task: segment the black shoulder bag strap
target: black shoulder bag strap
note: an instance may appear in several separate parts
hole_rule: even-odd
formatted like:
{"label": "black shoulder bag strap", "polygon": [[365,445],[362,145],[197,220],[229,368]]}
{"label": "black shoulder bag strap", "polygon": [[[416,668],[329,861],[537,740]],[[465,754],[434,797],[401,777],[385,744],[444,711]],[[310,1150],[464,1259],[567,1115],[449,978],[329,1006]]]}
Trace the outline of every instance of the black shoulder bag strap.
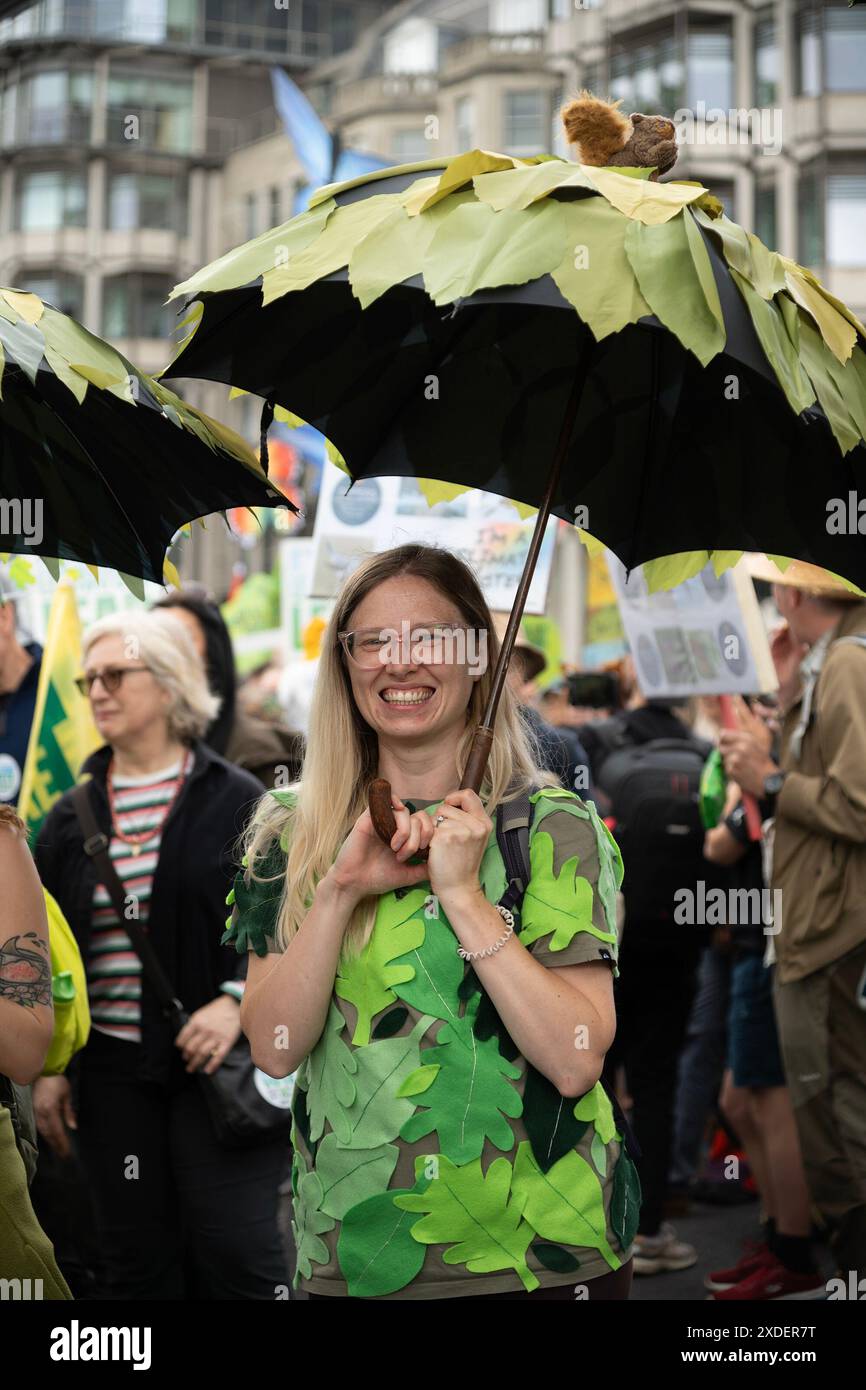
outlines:
{"label": "black shoulder bag strap", "polygon": [[[533,787],[513,800],[499,806],[496,817],[497,840],[506,870],[509,885],[499,903],[510,910],[519,909],[530,878],[529,834],[535,807],[530,800],[530,794],[539,788]],[[622,1110],[615,1093],[608,1087],[602,1076],[602,1086],[610,1099],[617,1127],[622,1135],[625,1147],[631,1158],[636,1161],[641,1157],[642,1152],[631,1127]]]}
{"label": "black shoulder bag strap", "polygon": [[73,803],[84,837],[84,851],[93,861],[99,880],[106,889],[121,923],[141,961],[143,971],[175,1033],[186,1023],[188,1016],[181,1002],[177,997],[147,935],[136,920],[126,917],[127,895],[109,856],[109,839],[99,828],[93,809],[89,792],[89,783],[85,782],[77,786],[73,793]]}

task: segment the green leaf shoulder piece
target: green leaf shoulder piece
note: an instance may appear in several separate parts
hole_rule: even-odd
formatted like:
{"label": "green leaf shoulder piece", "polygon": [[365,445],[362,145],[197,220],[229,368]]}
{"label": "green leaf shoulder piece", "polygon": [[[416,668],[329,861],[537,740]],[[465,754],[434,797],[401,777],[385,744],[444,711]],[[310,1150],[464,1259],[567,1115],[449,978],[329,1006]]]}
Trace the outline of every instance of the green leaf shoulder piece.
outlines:
{"label": "green leaf shoulder piece", "polygon": [[[520,939],[526,945],[549,935],[549,950],[555,952],[566,948],[578,932],[586,932],[612,946],[616,946],[616,892],[622,881],[623,869],[619,848],[591,802],[585,803],[570,792],[548,794],[545,788],[535,799],[535,812],[530,841],[530,881],[523,901]],[[555,833],[547,824],[547,817],[563,811],[577,822],[567,840],[568,848],[574,840],[581,852],[571,854],[556,868],[556,841],[569,831],[568,821],[557,820]],[[596,893],[603,911],[593,913]]]}
{"label": "green leaf shoulder piece", "polygon": [[[534,1236],[534,1230],[523,1217],[524,1198],[511,1191],[512,1167],[506,1158],[495,1159],[483,1174],[480,1158],[467,1165],[457,1166],[440,1153],[437,1165],[438,1173],[425,1192],[394,1197],[395,1205],[406,1211],[427,1213],[411,1229],[414,1240],[427,1244],[445,1244],[451,1247],[442,1254],[445,1264],[464,1263],[472,1273],[486,1273],[513,1268],[528,1292],[539,1287],[539,1281],[526,1262],[527,1249]],[[416,1159],[416,1175],[423,1172],[426,1161],[423,1156]]]}
{"label": "green leaf shoulder piece", "polygon": [[253,949],[260,957],[275,949],[278,916],[284,888],[286,856],[278,841],[274,841],[268,851],[255,866],[255,877],[251,876],[248,866],[238,872],[227,900],[233,911],[221,940],[223,944],[233,944],[239,954]]}
{"label": "green leaf shoulder piece", "polygon": [[522,1203],[525,1218],[541,1239],[569,1245],[597,1249],[612,1269],[620,1268],[621,1262],[607,1241],[603,1194],[599,1178],[588,1163],[576,1152],[569,1152],[546,1173],[542,1173],[527,1142],[519,1146],[514,1169],[513,1191]]}
{"label": "green leaf shoulder piece", "polygon": [[407,899],[397,899],[392,892],[381,898],[372,935],[363,950],[358,955],[342,960],[335,984],[335,991],[338,996],[354,1004],[357,1011],[357,1022],[352,1041],[355,1046],[364,1046],[370,1042],[372,1018],[396,1000],[394,987],[413,979],[414,967],[406,960],[398,960],[424,941],[425,925],[423,911],[424,893],[415,890]]}
{"label": "green leaf shoulder piece", "polygon": [[399,1135],[410,1143],[437,1132],[440,1152],[458,1165],[480,1159],[486,1139],[506,1153],[514,1147],[514,1133],[506,1117],[518,1118],[523,1107],[520,1095],[510,1082],[521,1077],[520,1069],[501,1056],[495,1037],[481,1042],[472,1027],[481,1000],[477,994],[468,1002],[464,1017],[441,1026],[434,1046],[424,1050],[425,1072],[436,1066],[436,1071],[420,1098],[423,1105],[403,1125]]}

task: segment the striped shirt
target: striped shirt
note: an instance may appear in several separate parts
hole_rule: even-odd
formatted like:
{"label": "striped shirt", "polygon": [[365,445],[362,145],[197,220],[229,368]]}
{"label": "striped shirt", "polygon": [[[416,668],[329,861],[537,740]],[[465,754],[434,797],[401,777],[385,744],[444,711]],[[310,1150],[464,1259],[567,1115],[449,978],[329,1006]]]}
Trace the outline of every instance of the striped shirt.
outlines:
{"label": "striped shirt", "polygon": [[[144,843],[132,845],[116,837],[113,825],[109,855],[126,894],[126,913],[146,931],[153,878],[158,859],[162,824],[168,806],[176,794],[179,775],[188,775],[194,758],[190,750],[180,764],[140,777],[112,777],[117,828],[126,835],[154,831]],[[87,971],[89,1000],[93,1027],[115,1038],[141,1042],[141,962],[103,884],[97,883],[94,894],[89,957]]]}

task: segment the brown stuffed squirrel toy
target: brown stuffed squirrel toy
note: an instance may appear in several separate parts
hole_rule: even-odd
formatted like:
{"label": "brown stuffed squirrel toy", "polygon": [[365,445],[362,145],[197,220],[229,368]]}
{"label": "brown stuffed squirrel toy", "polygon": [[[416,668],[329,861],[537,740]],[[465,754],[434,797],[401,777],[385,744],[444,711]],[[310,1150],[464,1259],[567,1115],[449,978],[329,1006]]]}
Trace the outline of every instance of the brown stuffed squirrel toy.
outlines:
{"label": "brown stuffed squirrel toy", "polygon": [[604,101],[585,91],[561,108],[561,115],[569,143],[578,147],[580,163],[593,166],[654,167],[651,179],[657,181],[659,176],[672,168],[677,158],[676,132],[673,123],[665,117],[632,113],[628,118],[619,109],[619,102]]}

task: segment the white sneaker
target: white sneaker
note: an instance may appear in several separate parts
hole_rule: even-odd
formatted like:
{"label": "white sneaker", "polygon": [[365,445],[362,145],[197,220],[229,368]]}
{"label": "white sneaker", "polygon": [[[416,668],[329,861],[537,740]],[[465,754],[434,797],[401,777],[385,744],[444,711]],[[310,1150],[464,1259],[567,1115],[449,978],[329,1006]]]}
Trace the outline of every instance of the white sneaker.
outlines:
{"label": "white sneaker", "polygon": [[691,1245],[677,1240],[674,1228],[668,1223],[663,1223],[655,1236],[636,1235],[634,1243],[634,1274],[653,1274],[687,1269],[697,1262],[697,1252]]}

